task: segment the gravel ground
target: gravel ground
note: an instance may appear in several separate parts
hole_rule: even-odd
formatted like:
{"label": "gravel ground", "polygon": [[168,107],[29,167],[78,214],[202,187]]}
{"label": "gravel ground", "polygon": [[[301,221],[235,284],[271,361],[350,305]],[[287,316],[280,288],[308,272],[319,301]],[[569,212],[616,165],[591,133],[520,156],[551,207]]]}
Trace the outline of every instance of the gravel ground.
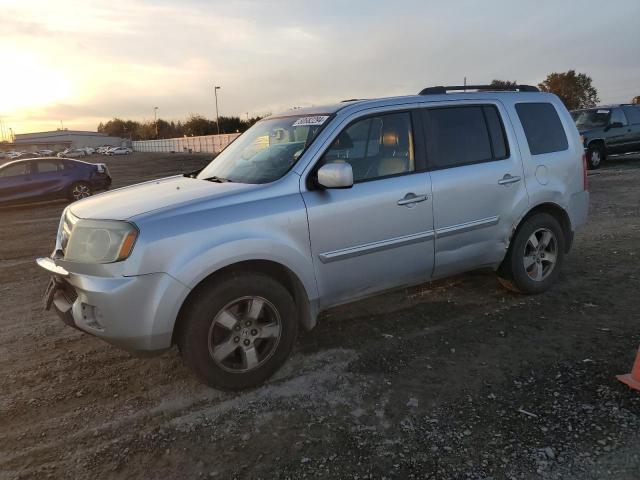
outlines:
{"label": "gravel ground", "polygon": [[[263,387],[242,393],[223,393],[203,387],[182,364],[175,348],[152,359],[139,359],[62,325],[53,314],[42,312],[40,301],[47,279],[33,264],[33,258],[50,252],[63,202],[0,210],[0,427],[0,478],[265,478],[587,479],[636,480],[640,478],[640,394],[615,381],[614,375],[629,372],[640,340],[640,158],[628,157],[610,162],[591,176],[592,212],[588,226],[577,235],[558,285],[544,295],[524,298],[501,289],[492,272],[475,272],[366,300],[326,312],[316,330],[301,334],[295,353],[276,377]],[[107,160],[117,186],[199,168],[207,159],[188,155],[136,154]]]}

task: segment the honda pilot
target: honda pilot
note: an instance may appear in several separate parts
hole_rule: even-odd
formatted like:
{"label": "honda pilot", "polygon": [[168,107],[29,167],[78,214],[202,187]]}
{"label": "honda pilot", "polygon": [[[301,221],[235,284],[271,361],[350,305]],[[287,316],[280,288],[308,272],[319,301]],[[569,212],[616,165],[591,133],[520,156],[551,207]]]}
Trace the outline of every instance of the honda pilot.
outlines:
{"label": "honda pilot", "polygon": [[502,92],[485,87],[430,87],[413,96],[351,101],[286,112],[260,120],[199,172],[161,179],[123,188],[75,202],[63,211],[52,255],[36,260],[52,277],[43,300],[66,324],[133,352],[160,352],[176,344],[186,364],[208,385],[223,389],[241,389],[261,384],[283,365],[293,348],[299,327],[312,330],[321,311],[391,289],[409,286],[479,268],[492,268],[504,286],[523,294],[541,294],[556,282],[577,230],[586,222],[589,199],[583,145],[571,116],[557,96],[523,85]]}

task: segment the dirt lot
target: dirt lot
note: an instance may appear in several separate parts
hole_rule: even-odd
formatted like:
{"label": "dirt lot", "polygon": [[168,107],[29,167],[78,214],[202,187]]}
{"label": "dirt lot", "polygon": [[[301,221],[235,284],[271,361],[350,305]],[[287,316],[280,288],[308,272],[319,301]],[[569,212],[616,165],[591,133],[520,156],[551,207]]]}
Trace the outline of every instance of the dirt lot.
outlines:
{"label": "dirt lot", "polygon": [[[176,349],[151,359],[137,359],[98,340],[65,327],[53,313],[44,313],[39,302],[48,277],[34,265],[33,258],[50,252],[63,202],[0,211],[0,478],[367,478],[498,479],[515,478],[639,480],[640,476],[640,394],[615,381],[614,374],[629,372],[640,338],[640,158],[612,162],[590,177],[593,210],[589,224],[576,238],[559,283],[552,291],[537,297],[521,297],[502,290],[491,272],[478,272],[381,296],[328,312],[314,332],[302,334],[295,353],[277,377],[261,388],[238,394],[223,393],[203,387],[182,364]],[[138,154],[107,161],[117,186],[194,169],[206,160],[195,156]]]}

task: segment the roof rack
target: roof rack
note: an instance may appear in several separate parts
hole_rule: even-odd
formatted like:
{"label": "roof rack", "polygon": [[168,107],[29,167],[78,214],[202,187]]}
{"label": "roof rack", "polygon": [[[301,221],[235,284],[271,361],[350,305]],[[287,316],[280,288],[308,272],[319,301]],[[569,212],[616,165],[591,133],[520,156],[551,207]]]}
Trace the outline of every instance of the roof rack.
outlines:
{"label": "roof rack", "polygon": [[528,85],[500,86],[490,85],[466,85],[459,86],[440,86],[428,87],[420,91],[418,95],[426,95],[445,94],[449,91],[465,91],[469,90],[486,91],[509,91],[532,92],[539,92],[538,88],[534,86]]}

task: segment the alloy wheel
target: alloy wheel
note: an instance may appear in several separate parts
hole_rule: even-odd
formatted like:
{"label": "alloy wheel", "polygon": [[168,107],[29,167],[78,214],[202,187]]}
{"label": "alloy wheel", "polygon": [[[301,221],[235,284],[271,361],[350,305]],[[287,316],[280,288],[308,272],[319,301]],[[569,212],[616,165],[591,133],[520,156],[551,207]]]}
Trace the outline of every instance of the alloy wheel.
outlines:
{"label": "alloy wheel", "polygon": [[558,255],[558,243],[555,234],[550,230],[546,228],[540,228],[530,235],[526,243],[524,249],[523,264],[526,272],[530,279],[539,282],[545,280],[551,273],[555,267]]}
{"label": "alloy wheel", "polygon": [[276,350],[282,334],[282,323],[279,313],[273,304],[264,298],[255,296],[248,296],[234,300],[226,305],[216,316],[211,324],[208,337],[209,347],[209,354],[216,364],[223,369],[235,373],[243,373],[254,370],[262,365],[273,355]]}
{"label": "alloy wheel", "polygon": [[88,197],[91,195],[91,191],[89,187],[87,185],[83,184],[78,184],[73,187],[72,191],[72,195],[75,200],[80,200]]}

